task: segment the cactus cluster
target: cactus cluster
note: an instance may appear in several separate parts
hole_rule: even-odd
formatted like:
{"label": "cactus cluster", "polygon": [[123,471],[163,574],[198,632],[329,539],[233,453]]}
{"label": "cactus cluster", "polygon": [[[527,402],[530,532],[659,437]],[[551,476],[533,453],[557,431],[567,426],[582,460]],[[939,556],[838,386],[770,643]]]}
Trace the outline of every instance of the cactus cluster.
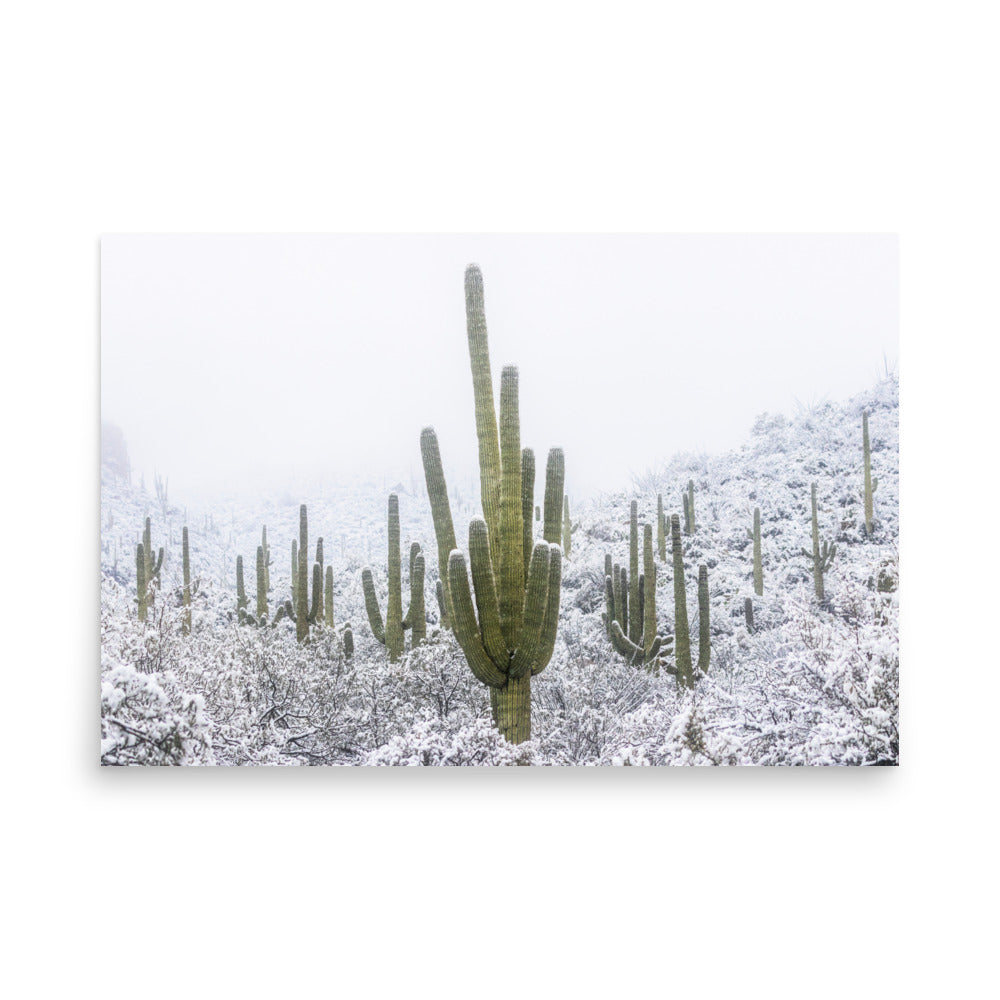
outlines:
{"label": "cactus cluster", "polygon": [[643,524],[643,574],[638,574],[638,524],[637,501],[632,501],[630,508],[630,567],[628,571],[612,562],[610,554],[605,556],[605,587],[606,607],[605,622],[608,636],[614,649],[631,663],[644,665],[655,673],[659,671],[661,660],[669,651],[674,637],[657,633],[655,595],[656,585],[656,567],[653,555],[652,525]]}
{"label": "cactus cluster", "polygon": [[405,616],[402,610],[402,592],[399,505],[397,494],[391,493],[388,499],[388,597],[385,620],[383,621],[371,569],[366,566],[361,574],[367,615],[373,635],[386,648],[390,662],[397,661],[404,651],[404,631],[412,628],[412,647],[419,645],[426,636],[426,618],[424,596],[424,558],[417,542],[411,544],[409,565],[410,592],[410,607]]}
{"label": "cactus cluster", "polygon": [[472,590],[465,555],[458,549],[436,433],[428,426],[421,433],[421,452],[437,541],[442,588],[441,603],[474,676],[489,687],[494,723],[509,742],[518,743],[530,738],[530,678],[545,668],[553,653],[558,622],[561,578],[561,520],[563,513],[564,457],[560,448],[549,451],[546,473],[543,540],[533,544],[531,514],[534,504],[534,456],[529,450],[521,451],[517,367],[507,365],[501,375],[499,417],[494,404],[481,271],[472,264],[465,272],[467,332],[472,371],[479,456],[483,518],[475,518],[469,526],[469,557],[472,575]]}

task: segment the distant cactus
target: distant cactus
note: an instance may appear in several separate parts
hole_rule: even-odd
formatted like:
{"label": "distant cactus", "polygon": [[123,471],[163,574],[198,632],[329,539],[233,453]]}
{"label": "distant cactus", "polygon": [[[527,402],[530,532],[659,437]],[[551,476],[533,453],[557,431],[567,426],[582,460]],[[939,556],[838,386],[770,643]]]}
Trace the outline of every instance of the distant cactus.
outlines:
{"label": "distant cactus", "polygon": [[161,546],[155,561],[152,556],[151,529],[151,519],[146,517],[142,542],[137,545],[136,565],[137,571],[137,591],[138,619],[146,622],[148,611],[154,604],[156,590],[160,583],[160,573],[164,556],[164,550]]}
{"label": "distant cactus", "polygon": [[689,626],[686,603],[686,589],[679,517],[671,515],[671,533],[674,587],[675,621],[675,666],[678,685],[686,687],[694,687],[694,675],[691,655]]}
{"label": "distant cactus", "polygon": [[308,531],[307,506],[301,503],[299,521],[299,538],[297,547],[293,544],[292,554],[294,575],[293,580],[292,601],[285,604],[286,614],[296,625],[296,637],[299,642],[304,642],[308,638],[310,625],[316,624],[321,606],[323,583],[323,575],[320,560],[322,556],[321,538],[317,548],[317,561],[313,567],[311,600],[309,595]]}
{"label": "distant cactus", "polygon": [[324,601],[325,599],[324,614],[324,620],[327,627],[334,628],[334,605],[333,582],[333,570],[332,566],[327,566],[325,572]]}
{"label": "distant cactus", "polygon": [[699,566],[698,587],[699,619],[699,641],[698,670],[703,674],[707,674],[710,661],[710,610],[707,571],[707,567],[703,564]]}
{"label": "distant cactus", "polygon": [[761,532],[760,511],[759,507],[754,507],[753,530],[747,529],[748,535],[753,543],[753,565],[754,591],[757,596],[763,596],[763,579],[761,545]]}
{"label": "distant cactus", "polygon": [[690,480],[687,488],[687,492],[682,494],[685,520],[685,534],[693,534],[696,529],[694,506],[694,480]]}
{"label": "distant cactus", "polygon": [[871,476],[871,461],[868,416],[867,409],[863,413],[863,446],[864,468],[864,512],[866,537],[871,537],[873,526],[873,494],[878,488],[878,479]]}
{"label": "distant cactus", "polygon": [[432,428],[425,428],[421,436],[421,449],[438,546],[444,602],[454,633],[474,675],[489,687],[494,723],[507,740],[515,744],[531,738],[530,678],[545,668],[553,653],[558,622],[561,575],[561,520],[563,512],[564,459],[561,449],[552,449],[548,455],[544,503],[543,540],[534,545],[526,565],[525,546],[527,506],[521,476],[526,461],[521,451],[517,369],[510,365],[502,370],[498,418],[494,401],[480,268],[472,264],[465,274],[467,330],[472,370],[479,455],[483,519],[473,519],[469,529],[469,555],[475,599],[474,606],[466,559],[457,546],[436,435]]}
{"label": "distant cactus", "polygon": [[658,494],[657,499],[657,549],[658,557],[661,562],[666,562],[666,539],[667,531],[663,505],[662,494]]}
{"label": "distant cactus", "polygon": [[812,561],[815,592],[818,600],[821,604],[825,600],[824,581],[825,571],[831,566],[836,550],[836,544],[824,540],[821,546],[819,534],[817,498],[817,486],[814,482],[811,487],[812,527],[812,537],[813,551],[811,552],[803,548],[801,552],[804,556]]}
{"label": "distant cactus", "polygon": [[642,610],[642,633],[636,642],[626,635],[628,612],[622,596],[628,592],[628,588],[621,581],[624,571],[612,564],[610,554],[605,557],[605,587],[606,609],[605,622],[608,636],[615,650],[631,663],[644,665],[655,672],[659,671],[661,657],[667,653],[667,648],[673,641],[673,636],[657,634],[655,597],[656,581],[656,567],[653,555],[652,526],[644,525],[643,557],[644,571],[641,575],[642,588],[638,602]]}
{"label": "distant cactus", "polygon": [[426,620],[423,591],[424,575],[424,561],[416,542],[411,548],[410,566],[411,608],[404,619],[402,607],[402,594],[399,507],[397,494],[393,493],[388,497],[388,600],[384,624],[375,588],[372,571],[368,566],[363,570],[362,579],[366,609],[373,635],[387,650],[390,662],[397,661],[404,651],[404,628],[414,627],[413,643],[418,644],[426,636]]}
{"label": "distant cactus", "polygon": [[572,534],[576,532],[578,525],[572,524],[570,513],[568,497],[564,497],[563,523],[562,532],[562,536],[564,555],[568,558],[571,552],[571,542]]}
{"label": "distant cactus", "polygon": [[752,598],[747,597],[744,602],[744,606],[746,626],[749,633],[753,634],[755,630],[754,621],[753,602]]}
{"label": "distant cactus", "polygon": [[183,595],[182,599],[184,609],[182,627],[183,634],[190,634],[192,626],[191,600],[192,596],[189,549],[189,535],[187,525],[182,528],[182,557],[183,579]]}
{"label": "distant cactus", "polygon": [[246,610],[248,606],[248,600],[245,587],[243,558],[241,554],[237,558],[236,568],[237,586],[237,614],[239,623],[242,624],[246,621]]}

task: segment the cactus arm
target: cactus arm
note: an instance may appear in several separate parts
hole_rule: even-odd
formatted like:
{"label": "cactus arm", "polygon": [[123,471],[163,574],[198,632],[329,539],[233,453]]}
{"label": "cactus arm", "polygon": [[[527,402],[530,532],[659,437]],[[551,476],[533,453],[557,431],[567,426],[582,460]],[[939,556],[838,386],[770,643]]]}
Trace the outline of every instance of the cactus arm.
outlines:
{"label": "cactus arm", "polygon": [[639,662],[642,658],[643,651],[640,645],[631,642],[623,632],[621,626],[617,621],[613,621],[611,625],[610,636],[614,649],[631,663]]}
{"label": "cactus arm", "polygon": [[558,627],[561,592],[561,566],[562,554],[558,545],[550,545],[548,579],[546,593],[546,609],[536,656],[531,671],[532,675],[540,673],[549,663],[554,651]]}
{"label": "cactus arm", "polygon": [[563,450],[559,448],[554,448],[549,451],[547,460],[544,503],[544,520],[543,539],[550,544],[559,544],[561,540],[561,528],[565,475],[565,462]]}
{"label": "cactus arm", "polygon": [[313,568],[313,590],[311,602],[307,618],[308,624],[316,624],[318,620],[321,604],[321,600],[323,581],[323,576],[321,567],[319,563],[314,563]]}
{"label": "cactus arm", "polygon": [[479,450],[482,507],[491,542],[494,565],[499,563],[497,548],[500,544],[501,528],[501,462],[500,441],[493,393],[484,302],[484,291],[481,269],[476,265],[470,265],[465,271],[465,287],[467,334],[472,372],[476,427]]}
{"label": "cactus arm", "polygon": [[618,619],[624,631],[628,629],[629,615],[629,597],[628,574],[627,568],[623,566],[619,568],[619,577],[620,585],[617,606],[619,614]]}
{"label": "cactus arm", "polygon": [[550,559],[550,549],[547,543],[540,541],[534,548],[529,568],[527,586],[523,596],[523,625],[520,631],[518,646],[511,660],[508,672],[511,678],[521,678],[530,674],[537,659],[547,608],[547,594]]}
{"label": "cactus arm", "polygon": [[[410,547],[409,564],[409,572],[408,576],[410,583],[410,606],[407,611],[402,620],[402,627],[404,631],[411,628],[414,610],[414,606],[417,599],[417,592],[415,586],[415,566],[417,557],[420,555],[420,546],[418,542],[412,542]],[[420,592],[422,601],[422,579],[421,581]]]}
{"label": "cactus arm", "polygon": [[534,505],[535,460],[533,450],[525,447],[522,451],[521,479],[522,497],[523,534],[522,557],[524,566],[529,566],[533,547],[533,531],[532,512]]}
{"label": "cactus arm", "polygon": [[563,523],[563,542],[564,554],[568,557],[571,552],[571,536],[574,530],[571,520],[568,496],[564,496]]}
{"label": "cactus arm", "polygon": [[617,620],[615,603],[614,588],[613,580],[611,575],[605,575],[605,588],[606,608],[605,623],[608,634],[610,637],[612,624]]}
{"label": "cactus arm", "polygon": [[445,606],[445,593],[442,581],[438,579],[435,584],[435,594],[439,611],[439,621],[442,627],[447,627],[447,617]]}
{"label": "cactus arm", "polygon": [[662,494],[658,494],[657,499],[657,550],[659,561],[666,562],[666,555],[665,542],[666,536],[663,505]]}
{"label": "cactus arm", "polygon": [[456,548],[449,557],[449,591],[451,596],[454,633],[473,673],[479,681],[493,688],[501,688],[507,684],[507,675],[495,665],[483,645],[473,607],[464,555]]}
{"label": "cactus arm", "polygon": [[432,427],[425,427],[421,433],[421,452],[427,490],[438,548],[439,580],[443,592],[439,600],[442,627],[450,628],[451,610],[449,575],[449,559],[451,551],[457,548],[454,528],[436,433]]}
{"label": "cactus arm", "polygon": [[642,638],[643,644],[646,648],[645,660],[648,662],[656,655],[650,651],[656,637],[656,608],[655,599],[656,577],[656,567],[653,552],[652,525],[646,524],[643,529],[643,550],[644,576],[643,599],[643,629]]}
{"label": "cactus arm", "polygon": [[472,577],[481,639],[484,647],[491,660],[503,670],[511,657],[501,626],[501,617],[492,562],[486,522],[478,517],[469,524],[469,548]]}
{"label": "cactus arm", "polygon": [[380,644],[385,645],[386,641],[385,630],[377,595],[375,591],[371,568],[365,567],[362,572],[362,583],[366,610],[372,632],[374,636]]}
{"label": "cactus arm", "polygon": [[501,462],[502,467],[499,560],[496,566],[498,573],[498,598],[501,627],[508,650],[514,650],[519,646],[524,614],[525,568],[523,561],[523,527],[521,479],[521,453],[518,408],[518,372],[515,366],[504,366],[501,378],[500,402]]}

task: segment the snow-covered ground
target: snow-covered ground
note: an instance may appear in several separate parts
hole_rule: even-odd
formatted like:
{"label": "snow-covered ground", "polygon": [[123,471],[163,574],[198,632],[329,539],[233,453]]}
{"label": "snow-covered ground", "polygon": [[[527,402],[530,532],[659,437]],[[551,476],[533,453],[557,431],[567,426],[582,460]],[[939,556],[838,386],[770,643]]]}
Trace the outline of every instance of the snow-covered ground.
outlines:
{"label": "snow-covered ground", "polygon": [[[491,726],[488,692],[472,675],[452,635],[436,628],[436,544],[423,482],[375,483],[186,508],[108,474],[102,475],[102,761],[106,764],[547,764],[622,765],[857,764],[896,763],[898,751],[898,381],[893,375],[846,403],[817,405],[791,416],[759,416],[741,449],[719,456],[677,455],[638,478],[628,490],[569,501],[576,530],[564,568],[559,632],[553,660],[532,682],[532,740],[514,747]],[[637,500],[640,522],[655,523],[657,494],[662,494],[667,515],[681,512],[681,491],[694,479],[697,532],[683,538],[688,608],[696,656],[698,564],[708,566],[712,636],[710,669],[692,691],[679,689],[673,677],[630,665],[612,649],[603,625],[605,555],[627,564],[630,502]],[[298,644],[291,622],[263,630],[237,624],[236,558],[243,555],[251,611],[255,605],[255,552],[265,524],[272,555],[270,608],[290,597],[291,542],[298,537],[299,503],[308,506],[310,550],[320,536],[335,579],[335,629],[316,629],[309,643]],[[428,642],[392,664],[368,627],[361,584],[362,567],[371,565],[384,610],[386,598],[387,495],[399,493],[404,571],[404,607],[409,604],[405,563],[411,540],[421,542],[427,565]],[[146,623],[137,621],[135,551],[148,515],[154,548],[165,548],[161,589]],[[815,599],[811,566],[800,550],[811,549],[811,483],[818,484],[820,537],[837,544],[822,608]],[[871,539],[864,534],[861,426],[863,409],[869,410],[876,525]],[[755,632],[745,627],[744,599],[753,596],[751,527],[755,505],[761,507],[764,597],[754,597]],[[189,528],[192,576],[197,582],[191,635],[181,633],[181,529]],[[468,478],[449,484],[459,543],[471,518],[479,515],[475,485]],[[658,566],[657,607],[660,631],[674,632],[673,571]],[[344,624],[352,626],[355,653],[344,657]]]}

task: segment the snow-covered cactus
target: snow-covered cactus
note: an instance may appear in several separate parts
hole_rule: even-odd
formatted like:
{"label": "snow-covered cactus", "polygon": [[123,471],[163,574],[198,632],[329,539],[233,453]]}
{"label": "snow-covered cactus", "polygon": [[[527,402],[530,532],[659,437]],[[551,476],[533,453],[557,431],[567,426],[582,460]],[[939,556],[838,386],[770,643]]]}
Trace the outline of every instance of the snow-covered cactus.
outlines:
{"label": "snow-covered cactus", "polygon": [[814,482],[811,487],[812,529],[812,553],[805,549],[801,549],[802,554],[812,562],[815,592],[818,600],[822,603],[825,599],[824,582],[824,573],[831,565],[836,552],[836,544],[826,540],[820,541],[818,522],[817,486]]}
{"label": "snow-covered cactus", "polygon": [[424,591],[425,571],[425,561],[418,542],[411,543],[409,563],[410,606],[403,620],[403,630],[411,629],[411,647],[417,647],[426,637],[426,612]]}
{"label": "snow-covered cactus", "polygon": [[474,519],[469,526],[469,554],[475,605],[465,556],[457,547],[436,435],[432,427],[422,430],[421,449],[435,530],[444,589],[444,603],[457,639],[475,677],[489,687],[494,723],[509,742],[518,744],[530,738],[530,680],[548,664],[555,646],[561,583],[561,523],[563,511],[564,459],[561,449],[552,449],[548,456],[545,487],[543,540],[536,543],[525,561],[525,523],[532,507],[525,503],[522,475],[525,460],[521,450],[517,367],[504,367],[501,378],[499,420],[494,402],[483,297],[482,276],[478,266],[470,265],[465,272],[467,331],[472,370],[479,455],[483,518]]}
{"label": "snow-covered cactus", "polygon": [[757,596],[763,596],[763,579],[762,564],[760,507],[754,507],[754,513],[753,530],[747,529],[749,536],[753,543],[753,567],[754,591]]}
{"label": "snow-covered cactus", "polygon": [[868,411],[863,410],[863,446],[864,468],[864,512],[866,537],[871,537],[873,525],[873,493],[877,490],[878,478],[873,479],[871,475],[871,465],[870,444],[868,420]]}
{"label": "snow-covered cactus", "polygon": [[628,638],[633,643],[639,643],[642,635],[642,617],[639,604],[640,598],[640,592],[638,544],[638,528],[637,501],[632,501],[630,505],[630,530],[628,599],[629,603],[628,618]]}
{"label": "snow-covered cactus", "polygon": [[744,603],[745,618],[747,630],[751,634],[755,631],[754,624],[753,601],[751,597],[746,597]]}
{"label": "snow-covered cactus", "polygon": [[267,540],[267,533],[266,526],[262,526],[261,545],[263,550],[264,568],[264,590],[270,592],[270,567],[271,563],[270,550]]}
{"label": "snow-covered cactus", "polygon": [[345,627],[343,638],[345,659],[349,660],[353,657],[354,651],[354,643],[352,630],[349,622]]}
{"label": "snow-covered cactus", "polygon": [[184,634],[190,634],[192,624],[191,601],[192,594],[191,589],[190,559],[189,550],[189,535],[187,525],[182,528],[182,555],[183,589],[182,601],[184,610],[182,622],[182,629]]}
{"label": "snow-covered cactus", "polygon": [[[313,567],[311,600],[309,591],[307,506],[303,503],[300,507],[299,526],[299,535],[297,551],[293,542],[293,600],[285,604],[287,616],[296,623],[296,637],[299,642],[304,642],[308,637],[310,625],[316,624],[321,604],[323,581],[322,569],[318,560]],[[320,543],[317,552],[317,557],[322,558],[322,548]]]}
{"label": "snow-covered cactus", "polygon": [[257,583],[256,606],[256,620],[261,623],[266,621],[268,614],[267,585],[268,571],[264,544],[257,547],[256,560],[256,575]]}
{"label": "snow-covered cactus", "polygon": [[679,517],[675,514],[671,516],[671,533],[674,588],[675,620],[675,665],[678,684],[682,686],[693,687],[694,677],[691,656],[689,627],[686,603],[686,592]]}
{"label": "snow-covered cactus", "polygon": [[707,674],[710,661],[710,611],[707,572],[707,566],[703,564],[699,566],[698,585],[699,625],[699,642],[698,669],[702,674]]}
{"label": "snow-covered cactus", "polygon": [[[624,620],[628,612],[617,603],[614,573],[617,569],[620,577],[622,571],[616,566],[609,568],[611,557],[606,555],[605,570],[606,623],[608,635],[615,650],[631,663],[645,665],[650,669],[658,672],[661,657],[673,641],[673,636],[657,634],[655,594],[656,582],[656,567],[653,555],[652,525],[644,525],[643,558],[644,571],[640,576],[642,587],[638,603],[642,612],[643,629],[638,641],[632,641],[625,633]],[[628,591],[619,582],[617,590],[619,596]]]}

